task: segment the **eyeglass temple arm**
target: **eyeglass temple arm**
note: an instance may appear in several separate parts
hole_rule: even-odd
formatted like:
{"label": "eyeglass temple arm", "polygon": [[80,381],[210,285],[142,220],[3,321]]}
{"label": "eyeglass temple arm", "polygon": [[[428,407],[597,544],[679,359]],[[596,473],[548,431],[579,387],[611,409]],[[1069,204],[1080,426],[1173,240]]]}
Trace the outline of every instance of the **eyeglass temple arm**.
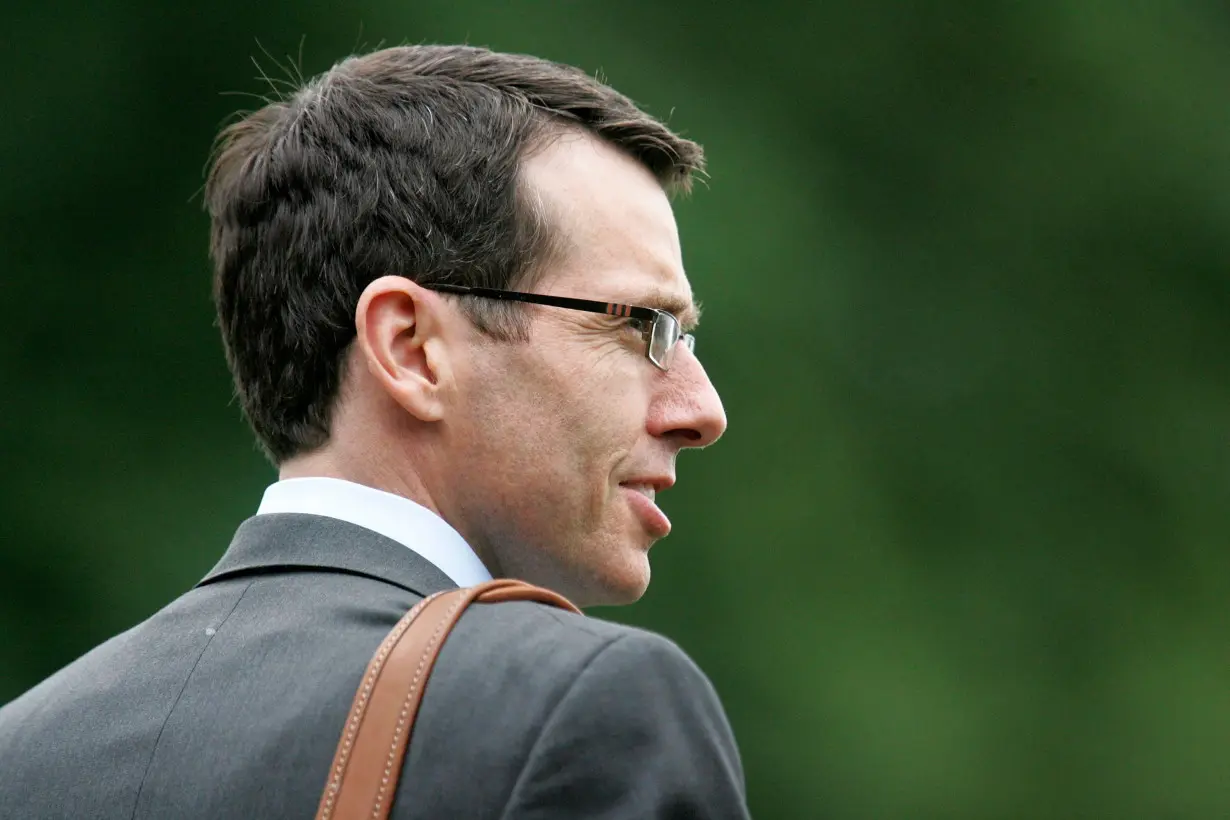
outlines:
{"label": "eyeglass temple arm", "polygon": [[650,320],[656,319],[658,311],[648,308],[565,297],[449,284],[433,284],[425,287],[442,292],[551,306],[560,307],[588,312]]}

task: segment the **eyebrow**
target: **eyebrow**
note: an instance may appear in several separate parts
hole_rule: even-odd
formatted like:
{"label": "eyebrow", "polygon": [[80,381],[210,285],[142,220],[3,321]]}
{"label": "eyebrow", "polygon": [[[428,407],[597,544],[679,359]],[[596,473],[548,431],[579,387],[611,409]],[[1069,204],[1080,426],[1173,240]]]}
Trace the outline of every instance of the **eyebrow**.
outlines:
{"label": "eyebrow", "polygon": [[686,300],[673,293],[669,293],[665,291],[654,291],[639,299],[635,304],[645,307],[658,309],[672,314],[678,319],[681,327],[686,333],[694,330],[701,320],[701,304],[693,300]]}

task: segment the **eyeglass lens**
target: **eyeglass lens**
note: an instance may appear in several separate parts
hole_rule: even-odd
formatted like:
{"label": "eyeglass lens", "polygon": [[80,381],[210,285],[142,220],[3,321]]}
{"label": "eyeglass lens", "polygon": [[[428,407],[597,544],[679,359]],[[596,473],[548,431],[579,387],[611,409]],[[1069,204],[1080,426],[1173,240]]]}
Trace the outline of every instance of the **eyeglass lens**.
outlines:
{"label": "eyeglass lens", "polygon": [[667,368],[675,345],[680,339],[681,331],[677,320],[672,315],[665,313],[659,313],[653,325],[649,348],[649,357],[660,367]]}

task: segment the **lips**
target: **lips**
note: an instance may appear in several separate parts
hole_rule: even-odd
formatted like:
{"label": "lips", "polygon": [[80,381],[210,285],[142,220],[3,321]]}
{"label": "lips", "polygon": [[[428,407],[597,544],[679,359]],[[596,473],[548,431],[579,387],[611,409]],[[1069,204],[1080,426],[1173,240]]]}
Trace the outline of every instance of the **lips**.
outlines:
{"label": "lips", "polygon": [[665,472],[660,474],[644,474],[631,477],[620,482],[621,486],[636,490],[644,493],[652,500],[658,492],[668,489],[675,484],[676,480],[672,472]]}
{"label": "lips", "polygon": [[653,484],[637,482],[623,482],[622,486],[640,493],[646,496],[650,501],[654,501],[656,497],[656,488]]}
{"label": "lips", "polygon": [[669,476],[655,479],[637,479],[621,482],[620,487],[627,491],[627,496],[630,506],[646,532],[656,539],[664,537],[671,531],[671,522],[656,504],[656,494],[659,489],[665,489],[674,483],[674,478]]}

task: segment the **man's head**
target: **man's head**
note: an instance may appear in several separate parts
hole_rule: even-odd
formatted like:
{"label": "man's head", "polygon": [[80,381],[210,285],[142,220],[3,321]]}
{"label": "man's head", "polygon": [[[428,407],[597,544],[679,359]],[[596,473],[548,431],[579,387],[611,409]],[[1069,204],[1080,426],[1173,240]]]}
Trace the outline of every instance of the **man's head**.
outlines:
{"label": "man's head", "polygon": [[667,371],[650,363],[637,319],[438,292],[432,286],[455,285],[521,291],[667,309],[688,326],[697,318],[666,191],[685,188],[702,163],[700,147],[675,135],[616,92],[574,69],[533,58],[464,47],[404,47],[349,59],[283,102],[269,105],[224,131],[207,186],[219,321],[239,397],[260,442],[284,475],[331,474],[401,493],[437,511],[465,537],[493,572],[549,586],[584,604],[624,602],[640,596],[649,580],[647,551],[669,526],[648,497],[673,482],[677,451],[715,441],[726,425],[720,401],[694,354],[679,343]]}

